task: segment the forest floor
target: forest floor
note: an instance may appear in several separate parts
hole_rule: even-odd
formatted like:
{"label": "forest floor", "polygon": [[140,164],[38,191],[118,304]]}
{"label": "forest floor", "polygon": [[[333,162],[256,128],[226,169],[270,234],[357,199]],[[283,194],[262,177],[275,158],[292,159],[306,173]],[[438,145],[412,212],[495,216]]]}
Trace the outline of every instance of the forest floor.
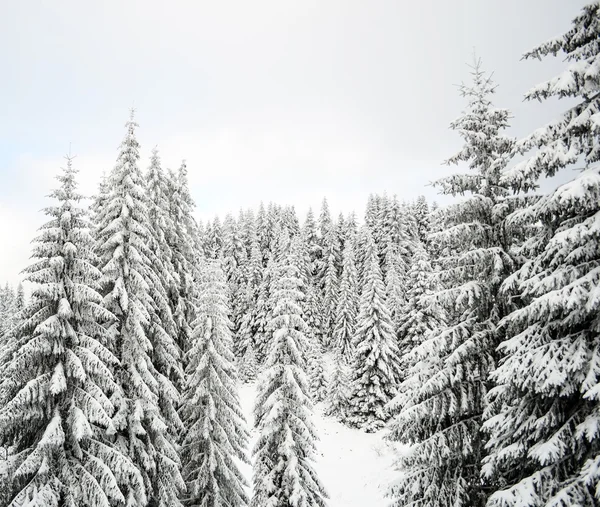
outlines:
{"label": "forest floor", "polygon": [[[404,449],[383,440],[384,431],[368,434],[345,426],[334,419],[323,415],[322,405],[317,403],[314,413],[314,421],[319,437],[317,444],[317,459],[315,465],[316,470],[329,495],[328,507],[387,507],[391,501],[385,495],[391,481],[397,478],[398,473],[393,467],[395,456]],[[253,424],[252,410],[255,396],[255,384],[245,384],[240,389],[241,404],[250,428]],[[250,466],[243,465],[245,474],[250,485],[252,473]],[[256,438],[256,431],[252,430],[251,450]]]}

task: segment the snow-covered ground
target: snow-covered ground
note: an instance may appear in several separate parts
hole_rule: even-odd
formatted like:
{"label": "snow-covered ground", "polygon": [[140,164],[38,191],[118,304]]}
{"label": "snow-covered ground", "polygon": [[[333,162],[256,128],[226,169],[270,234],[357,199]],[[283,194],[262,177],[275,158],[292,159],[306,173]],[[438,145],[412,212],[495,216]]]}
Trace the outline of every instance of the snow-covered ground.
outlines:
{"label": "snow-covered ground", "polygon": [[[397,477],[398,472],[393,469],[394,450],[391,444],[382,440],[383,432],[367,434],[357,430],[348,428],[335,420],[322,414],[322,408],[320,404],[315,407],[314,419],[319,436],[317,461],[315,467],[329,495],[328,507],[383,507],[389,505],[389,499],[384,498],[389,483]],[[249,427],[253,424],[252,410],[255,392],[255,384],[245,384],[240,389],[241,402]],[[245,475],[251,485],[251,466],[244,466]],[[256,435],[253,430],[250,448],[254,445]],[[403,449],[397,448],[398,453]]]}

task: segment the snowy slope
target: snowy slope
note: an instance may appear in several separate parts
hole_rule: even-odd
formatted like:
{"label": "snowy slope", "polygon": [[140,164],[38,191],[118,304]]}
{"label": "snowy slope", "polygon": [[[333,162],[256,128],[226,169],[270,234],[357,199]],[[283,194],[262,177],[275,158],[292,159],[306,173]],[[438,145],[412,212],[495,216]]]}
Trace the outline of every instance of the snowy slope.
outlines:
{"label": "snowy slope", "polygon": [[[382,440],[383,433],[367,434],[360,431],[348,428],[331,418],[323,416],[320,404],[315,409],[314,419],[320,440],[317,444],[318,452],[318,459],[315,467],[329,495],[328,507],[383,507],[389,505],[389,500],[385,498],[385,493],[390,482],[397,477],[398,472],[394,471],[392,467],[394,456],[392,445]],[[255,384],[245,384],[240,389],[241,402],[249,427],[253,424],[252,410],[255,392]],[[244,465],[243,469],[250,485],[252,474],[250,466]],[[254,445],[256,435],[253,430],[250,448]]]}

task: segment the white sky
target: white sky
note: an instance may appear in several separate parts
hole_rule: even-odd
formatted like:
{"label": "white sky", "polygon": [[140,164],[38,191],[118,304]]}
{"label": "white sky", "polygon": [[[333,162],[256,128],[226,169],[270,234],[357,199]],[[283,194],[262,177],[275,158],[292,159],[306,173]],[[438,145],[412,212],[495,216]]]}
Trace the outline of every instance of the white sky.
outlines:
{"label": "white sky", "polygon": [[355,210],[362,214],[368,193],[385,191],[408,201],[422,193],[435,199],[435,191],[426,184],[451,170],[439,164],[460,148],[461,140],[448,126],[464,106],[454,86],[467,78],[474,47],[499,84],[495,105],[510,108],[514,115],[512,134],[521,137],[556,116],[566,104],[523,103],[521,99],[528,88],[562,70],[560,58],[553,62],[519,61],[524,51],[569,29],[571,20],[586,2],[582,0],[332,0],[176,1],[140,0],[91,2],[22,0],[0,3],[0,59],[2,63],[0,132],[0,281],[17,282],[19,270],[28,265],[29,243],[45,219],[40,212],[71,142],[83,193],[94,193],[101,172],[113,166],[130,106],[136,105],[143,167],[147,168],[149,149],[158,144],[165,166],[177,167],[182,157],[188,161],[192,190],[201,219],[258,205],[261,200],[295,205],[302,218],[309,205],[318,208],[326,195],[334,212]]}

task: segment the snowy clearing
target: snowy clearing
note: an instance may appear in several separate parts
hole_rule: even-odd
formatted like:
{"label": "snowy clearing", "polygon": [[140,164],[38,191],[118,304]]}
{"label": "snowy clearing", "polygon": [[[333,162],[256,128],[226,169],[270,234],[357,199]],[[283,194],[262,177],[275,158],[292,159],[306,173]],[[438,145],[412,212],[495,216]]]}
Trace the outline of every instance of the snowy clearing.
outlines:
{"label": "snowy clearing", "polygon": [[[323,416],[321,403],[315,407],[314,420],[319,436],[317,460],[315,467],[329,495],[328,507],[384,507],[390,503],[384,496],[390,482],[398,477],[398,472],[393,469],[394,453],[392,444],[383,440],[383,432],[368,434],[361,431],[349,428],[329,417]],[[241,405],[250,428],[253,422],[252,411],[255,393],[255,384],[246,384],[240,387]],[[241,465],[250,485],[252,477],[252,470],[250,465]],[[253,429],[251,444],[248,448],[252,449],[257,435]],[[400,452],[403,447],[396,447]]]}

